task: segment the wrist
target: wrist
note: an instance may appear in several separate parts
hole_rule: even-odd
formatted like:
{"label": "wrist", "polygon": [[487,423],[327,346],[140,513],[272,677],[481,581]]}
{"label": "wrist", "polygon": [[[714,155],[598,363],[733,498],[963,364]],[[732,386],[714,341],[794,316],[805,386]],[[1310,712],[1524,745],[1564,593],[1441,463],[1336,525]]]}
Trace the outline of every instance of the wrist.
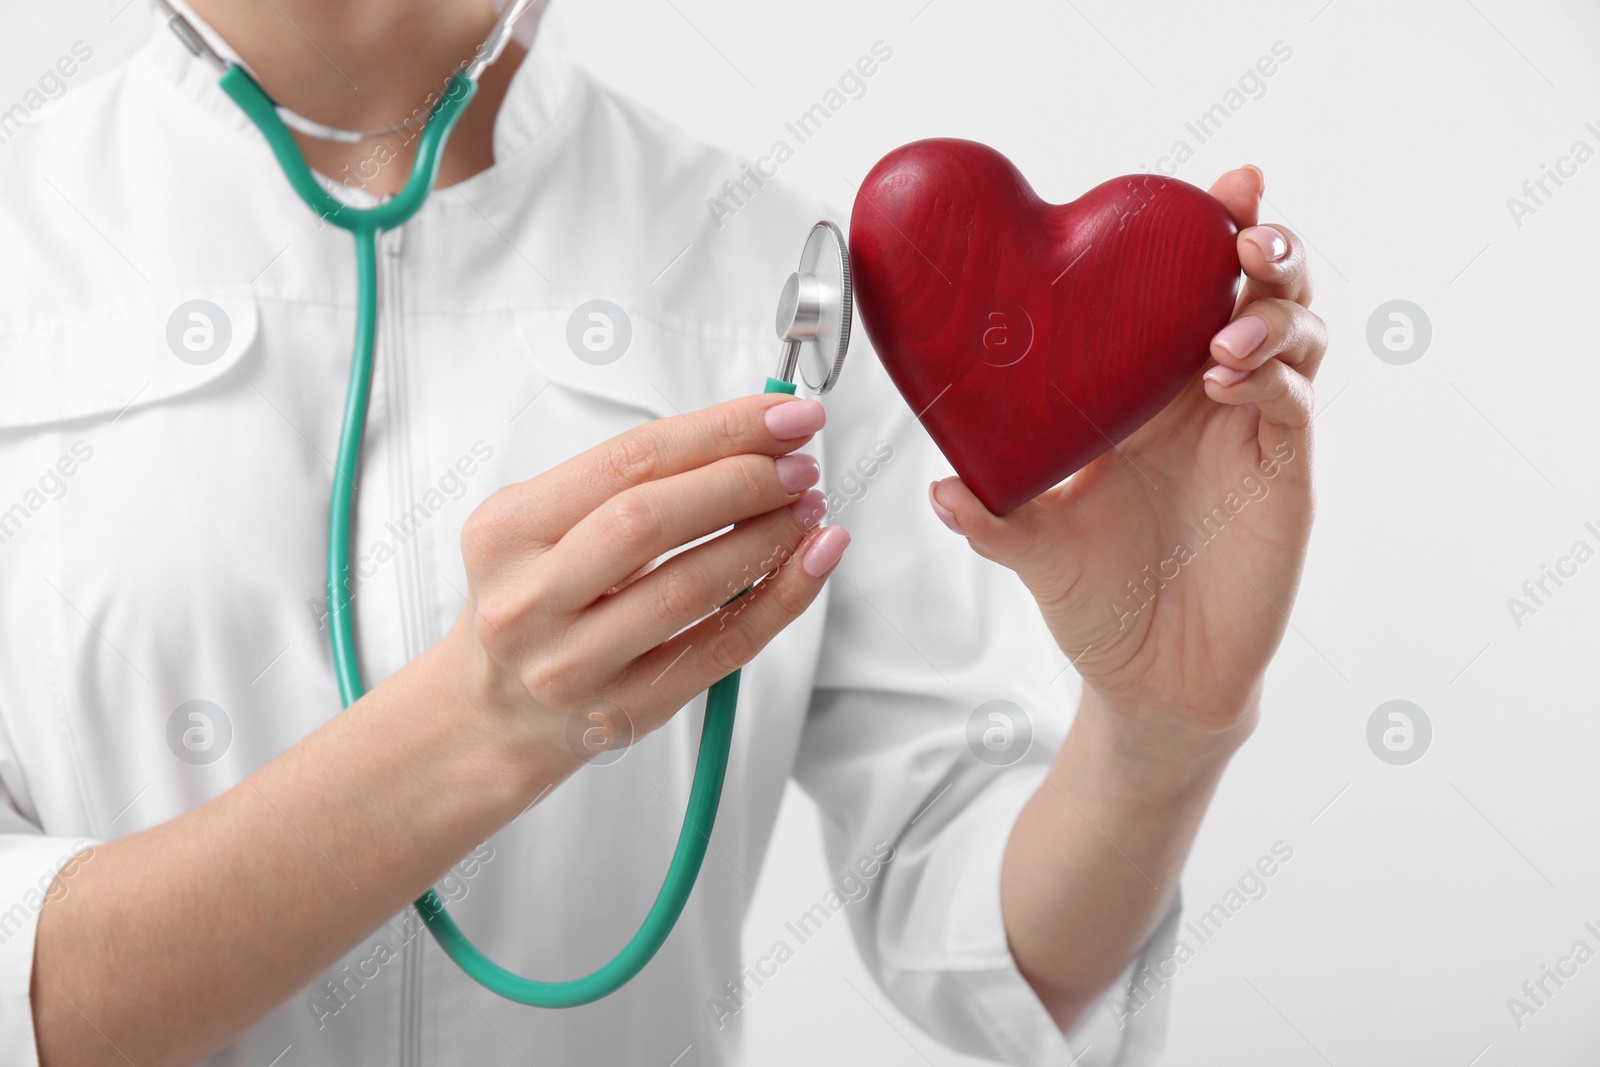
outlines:
{"label": "wrist", "polygon": [[582,766],[583,761],[565,742],[565,736],[553,716],[540,714],[528,707],[527,693],[508,683],[504,675],[458,623],[457,627],[410,666],[419,671],[417,699],[427,701],[436,712],[451,717],[483,763],[486,776],[511,788],[519,803],[518,811],[559,784]]}
{"label": "wrist", "polygon": [[1253,691],[1240,714],[1223,724],[1189,722],[1127,704],[1113,704],[1086,682],[1063,754],[1066,765],[1060,769],[1076,779],[1090,773],[1100,785],[1138,803],[1164,805],[1183,802],[1194,796],[1209,797],[1234,753],[1252,733],[1258,716],[1258,691]]}

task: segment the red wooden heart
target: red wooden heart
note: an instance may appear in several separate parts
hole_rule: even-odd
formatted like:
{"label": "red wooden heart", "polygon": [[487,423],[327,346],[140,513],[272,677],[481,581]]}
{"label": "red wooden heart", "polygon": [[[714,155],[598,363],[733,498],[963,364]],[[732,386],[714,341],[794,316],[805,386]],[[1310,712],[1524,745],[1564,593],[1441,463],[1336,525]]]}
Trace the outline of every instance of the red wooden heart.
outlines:
{"label": "red wooden heart", "polygon": [[1220,202],[1187,183],[1150,175],[1118,177],[1059,207],[1042,201],[1008,160],[987,146],[952,138],[909,144],[888,154],[870,171],[855,199],[849,238],[860,319],[893,381],[956,471],[993,514],[1006,514],[1082,467],[1156,415],[1206,363],[1210,339],[1232,315],[1239,275],[1235,225]]}

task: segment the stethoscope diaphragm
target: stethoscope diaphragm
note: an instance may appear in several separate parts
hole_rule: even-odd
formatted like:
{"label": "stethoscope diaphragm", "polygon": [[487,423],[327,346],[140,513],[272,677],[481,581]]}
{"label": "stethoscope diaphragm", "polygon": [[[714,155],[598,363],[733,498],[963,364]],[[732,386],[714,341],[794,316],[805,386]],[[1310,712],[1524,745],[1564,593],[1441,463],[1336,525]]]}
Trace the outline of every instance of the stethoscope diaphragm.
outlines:
{"label": "stethoscope diaphragm", "polygon": [[783,345],[776,379],[794,383],[797,376],[809,390],[819,395],[827,393],[837,382],[849,347],[853,306],[848,249],[842,232],[833,222],[821,221],[812,228],[804,246],[798,270],[788,277],[780,294],[775,326]]}

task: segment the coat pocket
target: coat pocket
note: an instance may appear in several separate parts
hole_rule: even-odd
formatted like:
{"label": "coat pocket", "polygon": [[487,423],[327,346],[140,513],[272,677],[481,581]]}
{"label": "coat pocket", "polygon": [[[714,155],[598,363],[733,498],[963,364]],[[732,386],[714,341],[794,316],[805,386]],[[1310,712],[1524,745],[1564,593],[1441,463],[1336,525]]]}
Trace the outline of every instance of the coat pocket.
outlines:
{"label": "coat pocket", "polygon": [[153,300],[128,308],[9,334],[0,333],[0,431],[29,429],[84,420],[102,421],[203,388],[237,366],[253,346],[260,326],[255,302],[248,292]]}

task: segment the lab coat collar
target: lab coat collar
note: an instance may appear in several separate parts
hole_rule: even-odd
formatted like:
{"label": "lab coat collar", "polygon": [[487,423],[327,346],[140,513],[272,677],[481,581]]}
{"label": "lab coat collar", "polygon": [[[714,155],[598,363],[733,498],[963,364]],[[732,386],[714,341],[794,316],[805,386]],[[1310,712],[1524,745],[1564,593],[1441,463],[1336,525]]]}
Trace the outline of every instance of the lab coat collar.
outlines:
{"label": "lab coat collar", "polygon": [[[531,48],[514,75],[496,120],[493,138],[496,164],[509,160],[539,139],[552,125],[568,99],[577,77],[559,20],[542,2],[526,15],[516,37]],[[243,136],[258,140],[260,135],[238,106],[219,89],[214,68],[195,57],[159,19],[140,59],[147,67],[191,102]]]}

